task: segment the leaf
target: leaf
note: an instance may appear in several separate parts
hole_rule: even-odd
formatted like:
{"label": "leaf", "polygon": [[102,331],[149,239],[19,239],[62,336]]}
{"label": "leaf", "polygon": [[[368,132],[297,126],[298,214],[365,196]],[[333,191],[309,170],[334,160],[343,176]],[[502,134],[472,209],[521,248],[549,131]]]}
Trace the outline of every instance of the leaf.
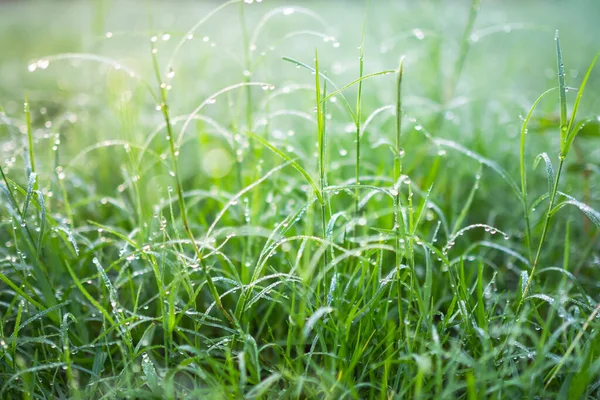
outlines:
{"label": "leaf", "polygon": [[398,71],[392,70],[385,70],[365,75],[359,78],[358,78],[339,89],[338,89],[325,97],[321,100],[321,103],[324,102],[332,97],[337,95],[354,85],[361,82],[366,79],[382,75],[388,75]]}
{"label": "leaf", "polygon": [[[294,64],[298,67],[303,67],[316,74],[316,70],[308,65],[300,61],[287,57],[282,57],[283,60]],[[340,95],[343,104],[346,108],[354,122],[356,120],[356,116],[351,107],[348,101],[342,92]],[[338,89],[334,82],[329,78],[325,75],[319,72],[319,75],[333,86],[334,89],[338,90]]]}
{"label": "leaf", "polygon": [[551,92],[557,88],[551,88],[540,95],[533,104],[530,109],[524,121],[521,129],[520,144],[520,167],[521,183],[521,187],[523,198],[525,204],[525,208],[527,208],[526,200],[527,198],[527,190],[526,185],[527,181],[526,177],[525,160],[525,152],[526,136],[529,128],[529,123],[537,106],[543,98]]}
{"label": "leaf", "polygon": [[575,126],[574,130],[578,136],[586,138],[600,138],[600,116],[581,121]]}
{"label": "leaf", "polygon": [[34,171],[29,176],[29,178],[26,196],[21,217],[22,217],[23,222],[24,221],[26,217],[26,213],[28,209],[31,199],[34,188],[37,179],[37,175]]}
{"label": "leaf", "polygon": [[45,232],[46,222],[46,209],[44,200],[42,192],[38,190],[36,193],[38,197],[38,201],[40,206],[41,212],[38,240],[37,248],[38,256],[41,252],[42,244],[43,237]]}
{"label": "leaf", "polygon": [[555,37],[556,45],[557,63],[557,67],[559,86],[559,97],[561,110],[560,115],[560,129],[561,145],[566,142],[567,138],[568,131],[567,110],[566,97],[565,76],[564,65],[562,55],[558,30],[556,30]]}
{"label": "leaf", "polygon": [[574,123],[581,99],[588,80],[595,65],[600,55],[600,52],[598,52],[593,59],[579,88],[576,100],[574,106],[570,122],[567,130],[568,132],[568,136],[565,143],[563,148],[561,142],[561,155],[565,157],[569,150],[571,145],[578,133],[578,130],[574,129]]}
{"label": "leaf", "polygon": [[142,369],[144,374],[146,378],[146,381],[148,385],[153,392],[157,392],[159,389],[159,378],[156,372],[154,365],[150,359],[147,353],[142,353]]}
{"label": "leaf", "polygon": [[32,298],[26,293],[17,285],[14,283],[6,276],[0,272],[0,281],[2,281],[12,288],[18,294],[28,301],[30,303],[40,310],[43,311],[48,310],[44,306],[36,301]]}
{"label": "leaf", "polygon": [[333,233],[335,226],[336,221],[337,222],[338,218],[342,217],[348,221],[348,217],[345,211],[341,211],[336,213],[331,216],[327,226],[325,238],[331,241],[331,237]]}
{"label": "leaf", "polygon": [[596,226],[596,227],[600,229],[600,213],[588,205],[578,201],[570,196],[560,193],[569,199],[558,204],[550,211],[549,215],[552,216],[562,208],[567,205],[573,205],[580,209]]}
{"label": "leaf", "polygon": [[543,159],[545,163],[546,167],[548,182],[548,192],[549,196],[552,193],[555,179],[555,174],[552,163],[547,153],[543,152],[537,156],[534,162],[534,169],[536,168],[540,160]]}
{"label": "leaf", "polygon": [[322,206],[324,204],[324,200],[320,191],[314,181],[310,176],[306,170],[282,151],[278,149],[259,136],[248,132],[247,135],[256,140],[269,149],[291,164],[297,171],[301,173],[313,189],[315,194],[319,201]]}
{"label": "leaf", "polygon": [[527,284],[529,280],[529,276],[527,271],[526,270],[522,270],[521,273],[521,284],[522,294],[520,294],[524,297],[527,286]]}
{"label": "leaf", "polygon": [[318,321],[320,319],[324,316],[334,311],[335,310],[331,307],[322,307],[315,311],[310,317],[306,323],[303,330],[303,334],[305,338],[308,337],[308,336],[310,332]]}
{"label": "leaf", "polygon": [[515,182],[508,174],[503,168],[494,161],[488,159],[476,153],[453,141],[439,138],[432,139],[437,145],[446,147],[454,149],[490,168],[500,175],[509,185],[513,190],[520,200],[522,197],[521,192],[519,188]]}
{"label": "leaf", "polygon": [[247,393],[246,398],[252,399],[257,398],[261,398],[269,389],[272,386],[281,379],[281,374],[276,372],[271,375],[256,385]]}

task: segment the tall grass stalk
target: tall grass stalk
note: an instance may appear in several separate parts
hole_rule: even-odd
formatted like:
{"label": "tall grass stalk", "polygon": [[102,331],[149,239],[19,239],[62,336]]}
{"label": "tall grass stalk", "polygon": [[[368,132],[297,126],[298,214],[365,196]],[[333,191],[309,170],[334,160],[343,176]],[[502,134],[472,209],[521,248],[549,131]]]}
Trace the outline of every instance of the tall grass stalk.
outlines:
{"label": "tall grass stalk", "polygon": [[[152,52],[152,57],[154,69],[159,87],[161,104],[159,106],[164,120],[171,158],[172,174],[171,174],[175,181],[176,192],[183,226],[199,263],[202,264],[202,256],[190,227],[187,215],[187,210],[184,198],[181,182],[178,161],[178,151],[175,145],[174,133],[172,128],[167,97],[167,89],[162,85],[163,81],[155,52]],[[211,295],[221,313],[230,322],[232,326],[236,326],[235,322],[228,311],[224,307],[216,287],[212,279],[207,264],[200,267],[202,271]],[[156,49],[152,44],[152,50]]]}
{"label": "tall grass stalk", "polygon": [[[358,186],[360,183],[360,169],[361,145],[360,147],[362,116],[361,112],[362,98],[362,87],[364,68],[364,52],[365,38],[369,0],[367,0],[365,13],[361,35],[361,43],[359,47],[359,75],[357,88],[357,92],[355,118],[355,146],[356,150],[355,173],[355,183],[357,187],[355,190],[355,218],[358,222],[359,214],[359,208],[360,196]],[[358,223],[355,229],[355,237],[358,233]]]}
{"label": "tall grass stalk", "polygon": [[399,321],[401,327],[404,320],[402,301],[403,297],[402,292],[402,287],[403,283],[401,270],[402,250],[400,243],[402,235],[400,223],[401,217],[401,195],[400,191],[402,171],[402,159],[404,152],[401,146],[402,122],[402,85],[404,57],[401,57],[397,72],[396,93],[396,132],[395,143],[394,166],[393,188],[395,192],[394,201],[395,206],[394,213],[394,223],[395,241],[394,245],[395,249],[395,266],[397,273],[396,279],[398,280],[398,294],[397,302]]}
{"label": "tall grass stalk", "polygon": [[529,289],[542,253],[544,242],[546,238],[552,217],[561,174],[564,166],[564,161],[569,151],[571,144],[579,132],[581,125],[575,124],[578,109],[586,85],[600,53],[596,54],[589,67],[579,88],[570,119],[567,119],[565,72],[560,43],[559,35],[557,30],[555,35],[559,89],[560,115],[560,144],[559,161],[557,169],[556,176],[552,190],[549,196],[549,205],[545,217],[541,236],[537,250],[529,276],[521,298],[516,311],[520,311]]}

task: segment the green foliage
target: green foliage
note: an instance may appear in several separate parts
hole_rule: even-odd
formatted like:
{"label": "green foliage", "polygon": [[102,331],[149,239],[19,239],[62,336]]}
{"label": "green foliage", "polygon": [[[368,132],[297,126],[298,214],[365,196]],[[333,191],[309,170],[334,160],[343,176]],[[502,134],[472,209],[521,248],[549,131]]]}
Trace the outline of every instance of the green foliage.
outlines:
{"label": "green foliage", "polygon": [[[600,219],[598,208],[598,72],[594,67],[599,46],[588,31],[596,28],[597,2],[575,2],[570,9],[535,0],[519,7],[475,0],[461,7],[436,0],[405,2],[314,2],[308,8],[255,0],[230,0],[210,9],[208,4],[68,3],[22,3],[0,6],[0,77],[0,193],[0,398],[467,398],[600,398],[598,267]],[[88,13],[94,24],[77,26],[81,41],[60,23]],[[148,26],[127,16],[149,11]],[[561,28],[562,42],[551,43],[554,29]],[[564,25],[577,17],[581,26]]]}

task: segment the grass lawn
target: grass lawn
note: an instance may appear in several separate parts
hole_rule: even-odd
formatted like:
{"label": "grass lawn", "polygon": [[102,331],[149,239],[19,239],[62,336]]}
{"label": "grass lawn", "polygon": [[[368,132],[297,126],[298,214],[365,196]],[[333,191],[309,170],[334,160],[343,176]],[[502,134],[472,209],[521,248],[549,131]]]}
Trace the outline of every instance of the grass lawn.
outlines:
{"label": "grass lawn", "polygon": [[600,398],[600,146],[600,66],[593,67],[600,47],[600,2],[592,0],[550,1],[435,0],[409,1],[276,0],[186,1],[99,0],[92,2],[0,1],[0,398],[48,399],[153,398],[503,399]]}

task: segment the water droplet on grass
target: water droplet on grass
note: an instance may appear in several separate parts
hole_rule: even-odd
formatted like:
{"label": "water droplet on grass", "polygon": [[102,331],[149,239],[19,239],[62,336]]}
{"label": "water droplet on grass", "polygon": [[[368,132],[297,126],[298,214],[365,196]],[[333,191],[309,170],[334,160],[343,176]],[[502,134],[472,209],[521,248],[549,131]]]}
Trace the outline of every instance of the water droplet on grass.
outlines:
{"label": "water droplet on grass", "polygon": [[43,59],[37,61],[37,67],[41,69],[44,69],[48,68],[49,64],[49,60]]}
{"label": "water droplet on grass", "polygon": [[421,29],[417,28],[416,28],[412,30],[413,35],[419,40],[423,40],[425,38],[425,34],[424,33]]}

